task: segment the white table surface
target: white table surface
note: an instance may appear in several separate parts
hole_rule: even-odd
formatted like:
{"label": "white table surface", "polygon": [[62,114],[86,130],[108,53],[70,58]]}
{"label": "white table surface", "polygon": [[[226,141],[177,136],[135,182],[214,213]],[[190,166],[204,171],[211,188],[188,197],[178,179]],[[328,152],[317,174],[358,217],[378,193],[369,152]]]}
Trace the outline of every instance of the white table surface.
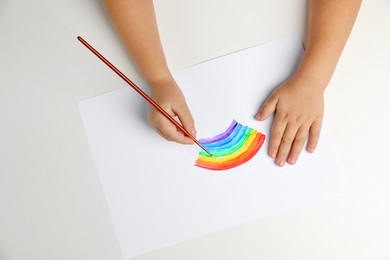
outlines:
{"label": "white table surface", "polygon": [[[122,259],[106,204],[76,105],[77,101],[124,86],[123,82],[75,40],[77,35],[83,36],[134,80],[139,78],[110,24],[99,0],[44,1],[0,0],[0,250],[0,260],[41,259]],[[296,209],[134,258],[138,260],[161,259],[213,260],[283,259],[390,259],[390,125],[389,115],[390,109],[390,2],[386,0],[370,0],[363,3],[357,22],[331,82],[326,92],[326,110],[351,190],[347,195],[302,208]],[[245,0],[241,1],[211,0],[157,0],[155,4],[163,44],[170,67],[174,70],[251,46],[296,33],[304,37],[306,14],[306,1],[281,0],[269,1]]]}

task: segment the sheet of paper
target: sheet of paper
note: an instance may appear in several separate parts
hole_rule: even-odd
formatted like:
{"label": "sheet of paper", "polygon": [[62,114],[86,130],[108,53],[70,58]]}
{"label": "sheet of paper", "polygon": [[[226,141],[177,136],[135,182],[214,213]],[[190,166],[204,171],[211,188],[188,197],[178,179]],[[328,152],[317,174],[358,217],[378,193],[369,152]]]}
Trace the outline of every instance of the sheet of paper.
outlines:
{"label": "sheet of paper", "polygon": [[325,118],[321,139],[315,154],[302,153],[296,166],[277,167],[272,159],[266,156],[272,118],[262,122],[255,121],[253,117],[263,101],[271,91],[294,72],[303,54],[303,49],[299,37],[291,36],[208,61],[179,71],[174,74],[186,97],[196,122],[199,138],[207,138],[223,132],[234,119],[265,134],[267,138],[262,148],[248,163],[226,171],[211,171],[193,166],[200,150],[197,146],[185,146],[163,140],[146,122],[147,104],[134,90],[126,86],[115,91],[78,102],[79,109],[107,202],[117,236],[124,258],[135,256],[290,209],[314,203],[344,193],[347,187]]}

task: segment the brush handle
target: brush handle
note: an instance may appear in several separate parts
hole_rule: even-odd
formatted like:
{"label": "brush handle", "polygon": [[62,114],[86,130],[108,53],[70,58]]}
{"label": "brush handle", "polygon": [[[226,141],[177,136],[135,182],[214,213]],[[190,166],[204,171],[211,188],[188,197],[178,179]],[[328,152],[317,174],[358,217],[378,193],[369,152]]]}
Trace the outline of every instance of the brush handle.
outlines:
{"label": "brush handle", "polygon": [[162,108],[151,98],[133,82],[120,71],[102,55],[80,36],[76,38],[92,52],[109,67],[119,76],[126,82],[137,92],[152,105],[172,123],[186,135],[191,139],[201,148],[211,156],[213,155],[193,136],[181,125],[171,116]]}

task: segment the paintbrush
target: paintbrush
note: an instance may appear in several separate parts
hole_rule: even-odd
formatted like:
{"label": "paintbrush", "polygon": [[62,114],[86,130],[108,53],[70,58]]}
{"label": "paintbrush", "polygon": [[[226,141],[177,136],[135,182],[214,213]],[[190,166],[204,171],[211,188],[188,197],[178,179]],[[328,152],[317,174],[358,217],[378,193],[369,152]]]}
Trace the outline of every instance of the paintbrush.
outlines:
{"label": "paintbrush", "polygon": [[119,76],[126,82],[137,92],[146,100],[152,105],[172,123],[186,135],[191,139],[201,148],[207,153],[211,156],[214,156],[193,136],[179,123],[162,108],[151,98],[134,83],[120,71],[102,55],[80,36],[76,38],[92,52],[109,67]]}

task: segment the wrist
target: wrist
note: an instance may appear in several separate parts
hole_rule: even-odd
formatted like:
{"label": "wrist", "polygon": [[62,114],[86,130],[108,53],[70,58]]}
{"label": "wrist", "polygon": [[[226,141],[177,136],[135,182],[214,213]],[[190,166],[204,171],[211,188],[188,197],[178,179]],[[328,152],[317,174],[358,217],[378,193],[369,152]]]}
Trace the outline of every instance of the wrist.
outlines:
{"label": "wrist", "polygon": [[288,79],[287,84],[288,87],[294,89],[294,91],[301,91],[305,93],[312,93],[309,95],[317,95],[315,94],[323,95],[327,86],[328,82],[322,78],[318,77],[314,74],[313,74],[308,71],[297,71],[292,77]]}
{"label": "wrist", "polygon": [[149,77],[144,77],[145,80],[151,90],[163,88],[169,86],[175,85],[175,81],[173,77],[169,71],[166,73],[162,73],[158,75],[154,75]]}
{"label": "wrist", "polygon": [[179,87],[175,81],[172,75],[167,75],[163,77],[154,78],[148,81],[147,82],[147,83],[149,87],[152,92],[160,92],[162,91],[167,92],[171,91],[175,91],[180,88]]}
{"label": "wrist", "polygon": [[308,68],[300,67],[293,76],[299,80],[297,81],[304,83],[304,85],[309,86],[315,88],[320,91],[324,92],[331,79],[331,75],[329,75],[320,68]]}
{"label": "wrist", "polygon": [[314,85],[323,90],[325,90],[331,79],[336,66],[337,65],[325,58],[322,58],[312,52],[310,53],[307,51],[298,69],[295,74],[298,77],[304,79]]}

